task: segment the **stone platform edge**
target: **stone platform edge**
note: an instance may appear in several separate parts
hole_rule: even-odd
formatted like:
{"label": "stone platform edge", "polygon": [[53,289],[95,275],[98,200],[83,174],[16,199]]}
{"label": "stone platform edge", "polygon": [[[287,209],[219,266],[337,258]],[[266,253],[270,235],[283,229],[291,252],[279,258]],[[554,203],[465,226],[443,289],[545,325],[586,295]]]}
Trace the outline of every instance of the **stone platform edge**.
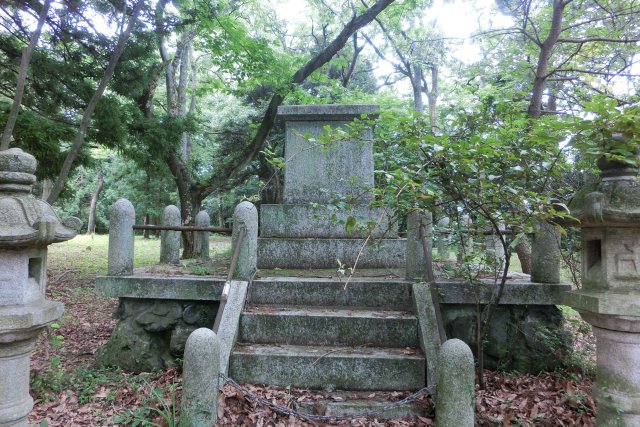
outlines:
{"label": "stone platform edge", "polygon": [[96,293],[101,296],[108,297],[154,299],[209,301],[219,301],[221,296],[225,281],[223,278],[187,276],[156,275],[147,275],[141,276],[134,275],[130,276],[96,276]]}

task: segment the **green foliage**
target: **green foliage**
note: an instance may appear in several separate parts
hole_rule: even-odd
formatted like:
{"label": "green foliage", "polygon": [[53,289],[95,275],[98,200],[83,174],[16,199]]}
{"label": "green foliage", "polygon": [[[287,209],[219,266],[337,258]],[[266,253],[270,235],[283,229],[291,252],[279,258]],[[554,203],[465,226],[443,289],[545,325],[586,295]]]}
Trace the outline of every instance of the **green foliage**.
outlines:
{"label": "green foliage", "polygon": [[577,149],[588,159],[597,159],[603,157],[630,165],[639,166],[640,128],[640,105],[631,105],[619,108],[615,100],[602,96],[597,96],[590,102],[585,103],[584,119],[578,119],[576,126],[577,134],[573,139],[572,144]]}

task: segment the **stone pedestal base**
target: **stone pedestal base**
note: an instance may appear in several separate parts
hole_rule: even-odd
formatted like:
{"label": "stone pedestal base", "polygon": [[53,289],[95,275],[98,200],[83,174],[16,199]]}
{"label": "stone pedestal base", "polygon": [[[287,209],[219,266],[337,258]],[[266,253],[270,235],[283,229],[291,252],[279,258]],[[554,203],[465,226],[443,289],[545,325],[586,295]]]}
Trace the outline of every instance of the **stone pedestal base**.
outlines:
{"label": "stone pedestal base", "polygon": [[593,325],[593,330],[597,340],[597,361],[596,384],[593,391],[593,395],[598,404],[598,426],[640,426],[640,317],[622,316],[607,316],[585,312],[581,313],[584,319]]}
{"label": "stone pedestal base", "polygon": [[318,239],[280,238],[258,238],[258,267],[263,269],[276,268],[292,268],[315,269],[338,268],[338,260],[348,267],[353,266],[358,258],[358,268],[396,268],[405,266],[406,244],[406,239],[379,239],[370,244],[366,244],[364,239]]}

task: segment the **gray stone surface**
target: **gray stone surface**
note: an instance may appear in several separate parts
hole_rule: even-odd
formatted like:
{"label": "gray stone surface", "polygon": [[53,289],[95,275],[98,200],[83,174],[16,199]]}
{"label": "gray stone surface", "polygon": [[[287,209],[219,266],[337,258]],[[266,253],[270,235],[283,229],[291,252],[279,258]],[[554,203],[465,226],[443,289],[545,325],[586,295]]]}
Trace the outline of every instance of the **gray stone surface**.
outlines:
{"label": "gray stone surface", "polygon": [[[179,265],[180,256],[181,231],[163,230],[161,233],[161,240],[160,263]],[[173,205],[168,205],[164,210],[162,216],[161,225],[166,226],[181,226],[181,217],[179,208]]]}
{"label": "gray stone surface", "polygon": [[210,427],[216,424],[217,416],[218,390],[219,376],[219,344],[215,333],[208,328],[201,328],[194,331],[188,338],[184,355],[183,374],[183,391],[181,403],[181,412],[179,426],[184,427]]}
{"label": "gray stone surface", "polygon": [[418,332],[416,318],[412,313],[400,312],[392,312],[388,310],[374,310],[328,307],[306,307],[298,305],[293,307],[275,307],[261,305],[257,306],[246,306],[241,319],[239,341],[264,344],[273,343],[299,345],[314,345],[392,347],[418,347]]}
{"label": "gray stone surface", "polygon": [[378,239],[364,246],[364,239],[326,239],[260,238],[258,248],[258,267],[263,268],[337,268],[339,260],[348,267],[353,265],[361,249],[363,250],[358,262],[358,268],[383,268],[404,267],[406,252],[406,239]]}
{"label": "gray stone surface", "polygon": [[[509,281],[505,286],[500,303],[506,305],[547,305],[562,304],[564,300],[564,293],[571,290],[571,286],[567,284],[542,284],[525,281]],[[468,282],[449,280],[451,281],[439,280],[436,284],[439,289],[439,293],[442,303],[475,304],[477,300],[481,303],[487,303],[493,293],[497,291],[497,286],[490,281],[485,281],[483,285],[479,285],[478,296],[470,288]]]}
{"label": "gray stone surface", "polygon": [[432,247],[432,216],[430,212],[416,212],[409,213],[407,220],[406,260],[405,277],[411,280],[415,279],[422,281],[425,276],[425,260],[423,244],[420,234],[420,227],[424,224],[427,234],[427,246],[430,251]]}
{"label": "gray stone surface", "polygon": [[439,354],[438,363],[438,372],[436,408],[436,426],[441,427],[473,427],[475,423],[475,395],[474,372],[474,358],[469,346],[459,339],[450,339],[443,344]]}
{"label": "gray stone surface", "polygon": [[312,202],[325,203],[333,199],[332,193],[344,197],[350,197],[362,204],[367,204],[372,198],[371,191],[362,191],[362,187],[373,188],[373,164],[372,133],[370,129],[366,130],[359,140],[341,141],[329,147],[321,147],[307,140],[304,136],[309,135],[319,136],[325,133],[324,126],[341,127],[363,114],[371,115],[379,109],[373,106],[317,105],[315,106],[279,106],[278,113],[285,121],[286,136],[285,151],[285,184],[283,197],[284,203],[297,203],[306,204]]}
{"label": "gray stone surface", "polygon": [[244,235],[239,250],[238,260],[235,272],[233,274],[233,278],[237,280],[250,280],[253,276],[257,269],[258,231],[258,212],[255,206],[246,200],[237,205],[234,211],[233,222],[232,247],[235,248],[239,235],[240,230],[244,230]]}
{"label": "gray stone surface", "polygon": [[229,368],[230,376],[240,382],[258,383],[319,389],[332,388],[342,390],[417,390],[425,385],[425,361],[422,354],[411,354],[405,349],[362,347],[316,347],[285,345],[243,345],[236,348],[232,355]]}
{"label": "gray stone surface", "polygon": [[183,276],[171,275],[165,276],[138,275],[134,276],[96,276],[96,293],[101,296],[110,297],[153,299],[189,300],[219,301],[224,284],[224,279],[220,278],[193,276]]}
{"label": "gray stone surface", "polygon": [[460,230],[462,235],[461,236],[457,253],[457,262],[464,262],[464,257],[470,254],[473,250],[474,241],[473,238],[472,229],[473,223],[469,215],[461,215],[459,222]]}
{"label": "gray stone surface", "polygon": [[110,214],[109,237],[108,260],[108,275],[129,275],[133,273],[134,248],[134,233],[132,228],[135,223],[135,211],[133,206],[127,199],[119,199],[113,204]]}
{"label": "gray stone surface", "polygon": [[230,290],[217,333],[220,346],[220,373],[228,374],[229,359],[233,348],[236,342],[239,330],[239,324],[242,311],[247,293],[248,286],[248,282],[244,281],[230,281]]}
{"label": "gray stone surface", "polygon": [[[485,238],[485,245],[487,254],[494,257],[497,261],[502,262],[505,256],[504,247],[501,242],[499,235],[493,227],[486,230],[492,234],[488,234]],[[502,231],[506,230],[504,222],[500,221],[498,223],[498,230]]]}
{"label": "gray stone surface", "polygon": [[416,316],[418,320],[420,347],[425,355],[426,361],[426,366],[427,386],[435,385],[437,380],[436,374],[437,368],[437,360],[441,345],[435,309],[428,286],[424,283],[413,283],[413,292]]}
{"label": "gray stone surface", "polygon": [[369,309],[382,309],[402,311],[412,311],[414,307],[412,292],[412,284],[408,282],[387,279],[373,278],[352,278],[346,288],[344,280],[321,278],[306,278],[284,277],[282,278],[261,278],[253,281],[247,295],[247,304],[264,304],[301,305],[307,307],[320,306],[355,307]]}
{"label": "gray stone surface", "polygon": [[[356,219],[358,227],[366,227],[368,222],[374,222],[378,224],[371,234],[375,238],[392,238],[397,237],[397,224],[389,221],[392,213],[388,209],[360,206],[356,209],[340,210],[330,210],[309,205],[277,204],[261,204],[260,209],[260,237],[328,238],[343,238],[366,237],[370,230],[351,232],[347,230],[346,225],[347,218],[351,216]],[[331,220],[334,214],[337,220]]]}
{"label": "gray stone surface", "polygon": [[[206,231],[198,231],[194,233],[194,247],[193,254],[194,258],[207,259],[209,258],[209,241],[210,233]],[[210,227],[210,219],[209,214],[205,211],[201,211],[196,215],[195,222],[195,227]]]}
{"label": "gray stone surface", "polygon": [[550,283],[560,283],[560,271],[561,255],[560,250],[561,238],[561,234],[558,226],[542,220],[536,227],[532,242],[531,253],[531,260],[532,264],[531,275],[531,282]]}
{"label": "gray stone surface", "polygon": [[119,321],[109,340],[97,353],[97,364],[104,366],[115,366],[134,372],[147,372],[161,369],[174,364],[177,356],[181,358],[187,338],[192,331],[200,327],[207,327],[213,324],[219,306],[218,302],[193,301],[143,298],[121,298],[118,307],[114,315]]}
{"label": "gray stone surface", "polygon": [[436,224],[435,235],[436,233],[436,249],[439,259],[447,261],[451,260],[450,259],[450,237],[451,239],[450,231],[451,233],[450,224],[450,218],[445,216],[439,219]]}

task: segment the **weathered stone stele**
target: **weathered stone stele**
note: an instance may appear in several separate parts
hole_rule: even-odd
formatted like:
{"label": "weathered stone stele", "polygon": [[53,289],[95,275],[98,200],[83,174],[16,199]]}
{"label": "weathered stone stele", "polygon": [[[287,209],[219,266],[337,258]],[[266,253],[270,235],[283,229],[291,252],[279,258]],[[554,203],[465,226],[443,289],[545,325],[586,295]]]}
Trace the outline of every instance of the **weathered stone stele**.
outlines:
{"label": "weathered stone stele", "polygon": [[[372,234],[376,244],[367,246],[358,259],[358,266],[368,268],[404,266],[405,240],[397,238],[397,227],[389,221],[390,214],[383,209],[369,207],[373,197],[374,172],[372,130],[366,126],[357,138],[344,140],[328,146],[321,146],[315,141],[326,132],[325,127],[344,128],[355,119],[363,116],[371,118],[377,114],[378,107],[369,105],[309,105],[305,106],[279,106],[278,115],[284,120],[286,130],[283,204],[261,205],[260,226],[260,238],[258,244],[258,267],[263,268],[336,268],[338,259],[347,266],[353,264],[368,232],[348,230],[344,222],[350,217],[354,218],[361,224],[375,222],[379,224]],[[329,207],[346,201],[352,206],[347,210],[338,210]]]}
{"label": "weathered stone stele", "polygon": [[572,215],[580,221],[582,241],[582,288],[566,294],[566,303],[576,309],[586,321],[592,325],[597,341],[597,360],[596,383],[593,394],[598,404],[598,426],[640,426],[640,186],[634,169],[621,165],[617,171],[608,170],[602,174],[600,182],[582,188],[574,197],[569,207]]}
{"label": "weathered stone stele", "polygon": [[69,218],[61,222],[47,203],[32,196],[31,189],[35,181],[36,161],[34,157],[17,148],[0,151],[0,426],[26,426],[28,415],[33,405],[33,401],[29,394],[29,361],[31,351],[41,330],[62,315],[63,309],[62,303],[45,300],[46,278],[47,245],[73,238],[82,225],[77,218]]}

